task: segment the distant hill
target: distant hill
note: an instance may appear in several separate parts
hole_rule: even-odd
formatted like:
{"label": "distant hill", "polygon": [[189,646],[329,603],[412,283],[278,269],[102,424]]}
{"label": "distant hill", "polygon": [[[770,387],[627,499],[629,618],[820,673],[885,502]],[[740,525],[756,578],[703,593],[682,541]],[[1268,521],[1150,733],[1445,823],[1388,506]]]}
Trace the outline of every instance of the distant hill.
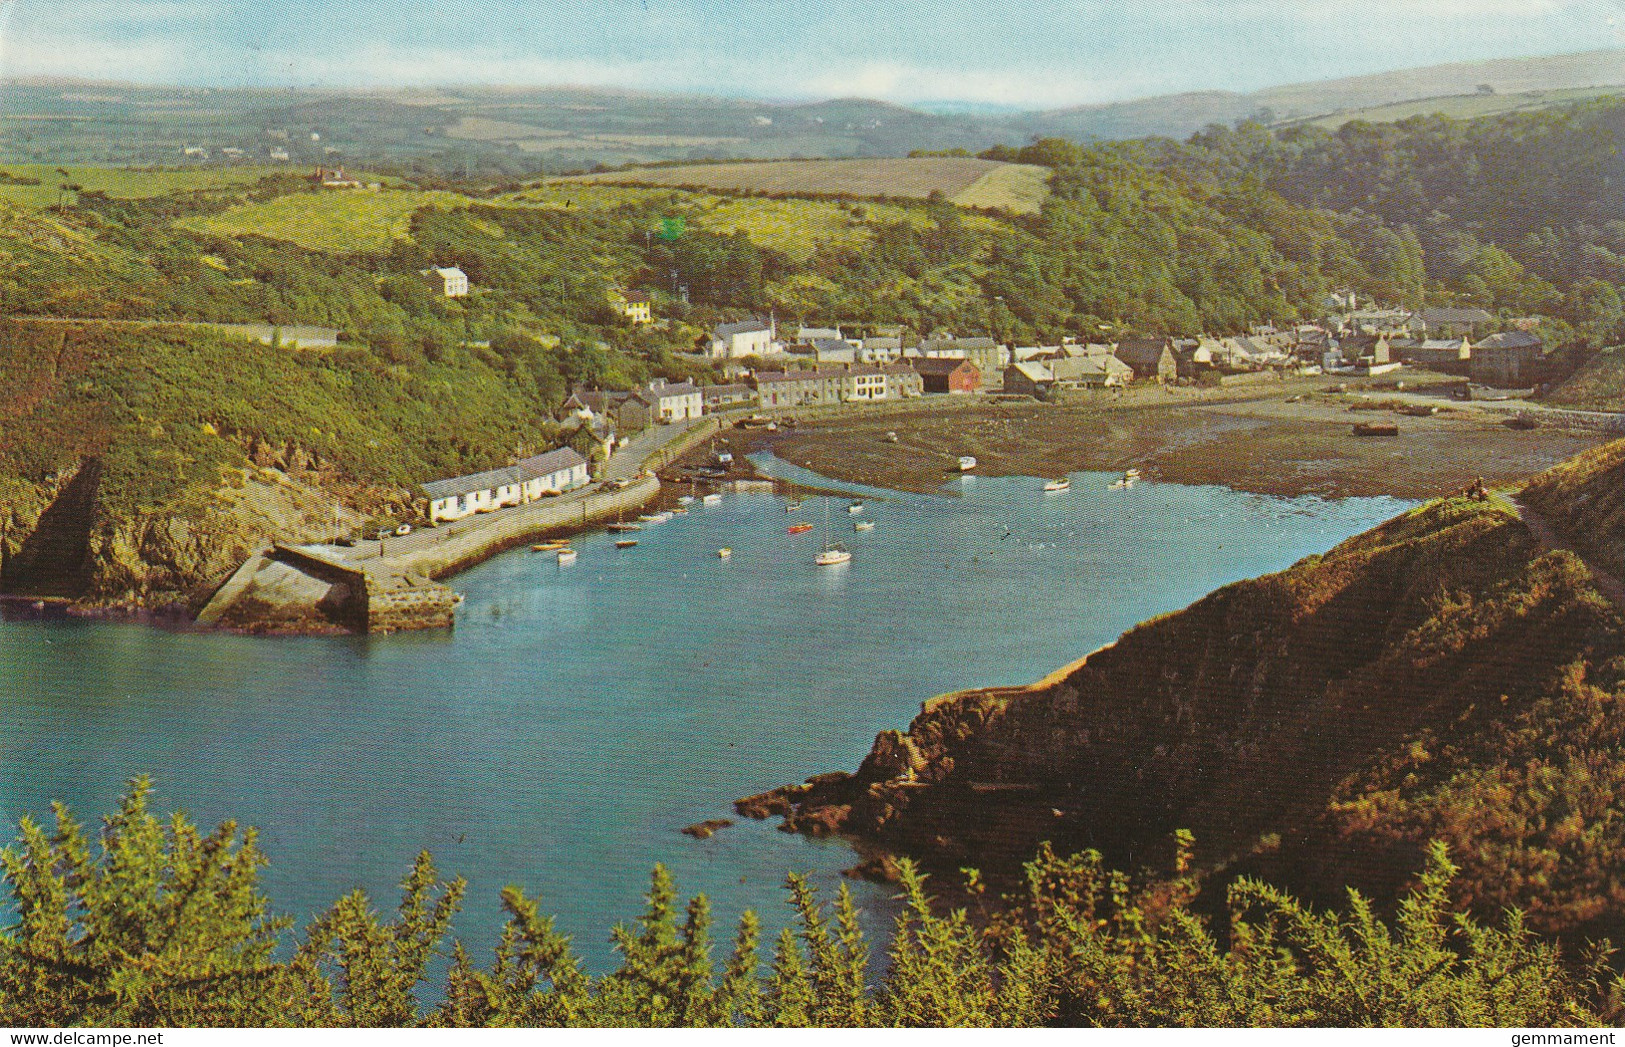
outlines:
{"label": "distant hill", "polygon": [[[792,103],[573,87],[416,88],[381,91],[174,88],[55,78],[7,81],[0,97],[0,160],[12,162],[128,164],[199,163],[243,162],[411,165],[449,172],[478,168],[523,172],[686,160],[825,158],[899,156],[918,149],[978,151],[994,144],[1022,144],[1038,135],[1076,139],[1186,136],[1211,124],[1250,118],[1276,123],[1356,118],[1394,120],[1436,108],[1462,115],[1559,104],[1584,95],[1625,91],[1625,49],[1556,56],[1453,64],[1270,88],[1252,93],[1204,91],[1036,112],[1003,113],[948,106],[926,111],[858,97]],[[209,155],[182,155],[188,145]]]}
{"label": "distant hill", "polygon": [[[1433,110],[1428,102],[1447,109],[1459,98],[1491,99],[1498,95],[1556,92],[1605,87],[1608,93],[1625,93],[1625,49],[1610,49],[1568,55],[1449,64],[1275,87],[1252,93],[1212,91],[1168,95],[1110,104],[1063,109],[1012,117],[1011,124],[1035,135],[1081,138],[1119,138],[1158,134],[1182,137],[1213,123],[1226,123],[1253,117],[1267,123],[1287,123],[1327,117],[1333,123],[1355,118],[1395,120]],[[1414,109],[1386,114],[1368,111],[1405,102],[1418,102]]]}

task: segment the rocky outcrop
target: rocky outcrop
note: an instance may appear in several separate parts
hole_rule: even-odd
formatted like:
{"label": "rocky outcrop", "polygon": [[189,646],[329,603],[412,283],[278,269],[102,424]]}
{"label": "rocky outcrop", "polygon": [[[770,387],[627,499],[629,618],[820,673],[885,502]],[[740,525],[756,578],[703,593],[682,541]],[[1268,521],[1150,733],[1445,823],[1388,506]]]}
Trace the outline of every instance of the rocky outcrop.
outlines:
{"label": "rocky outcrop", "polygon": [[718,830],[730,827],[735,823],[730,819],[718,818],[716,819],[709,819],[686,826],[680,830],[684,834],[700,840],[712,838]]}
{"label": "rocky outcrop", "polygon": [[[98,504],[99,462],[89,458],[75,471],[33,488],[34,497],[15,497],[0,534],[0,592],[71,596],[94,603],[116,603],[149,608],[170,603],[200,605],[247,557],[278,539],[315,540],[330,535],[336,527],[354,527],[363,517],[341,505],[337,495],[274,468],[236,470],[215,490],[198,493],[180,504],[149,513],[111,514]],[[346,491],[343,497],[379,503],[381,493]]]}
{"label": "rocky outcrop", "polygon": [[[1226,587],[1182,611],[1141,625],[1065,674],[1029,688],[963,692],[928,702],[906,732],[883,731],[856,773],[826,775],[740,801],[742,816],[780,816],[787,831],[853,836],[948,869],[1014,870],[1046,839],[1062,849],[1098,848],[1126,868],[1159,863],[1176,829],[1191,829],[1207,866],[1259,871],[1312,891],[1352,883],[1381,894],[1395,889],[1415,867],[1427,838],[1449,838],[1459,846],[1468,886],[1486,903],[1528,905],[1559,873],[1594,867],[1582,834],[1552,828],[1565,817],[1625,839],[1606,813],[1619,798],[1605,788],[1577,815],[1573,797],[1539,791],[1555,774],[1576,774],[1603,750],[1625,759],[1625,629],[1576,557],[1540,550],[1514,515],[1499,507],[1453,500],[1427,506],[1278,574]],[[1549,812],[1492,812],[1520,790],[1534,790]],[[1579,904],[1551,916],[1551,928],[1575,925]]]}

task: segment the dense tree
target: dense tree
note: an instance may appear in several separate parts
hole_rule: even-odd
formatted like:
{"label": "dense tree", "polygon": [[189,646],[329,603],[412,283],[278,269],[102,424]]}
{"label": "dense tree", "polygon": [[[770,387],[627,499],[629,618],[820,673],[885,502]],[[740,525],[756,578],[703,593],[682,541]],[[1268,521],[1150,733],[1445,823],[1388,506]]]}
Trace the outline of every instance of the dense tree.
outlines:
{"label": "dense tree", "polygon": [[[0,855],[14,923],[0,932],[0,1019],[13,1025],[268,1026],[943,1026],[1118,1025],[1575,1026],[1618,1020],[1625,986],[1609,971],[1606,946],[1570,961],[1528,932],[1515,912],[1495,928],[1450,911],[1449,886],[1455,870],[1439,845],[1390,925],[1355,891],[1343,911],[1319,911],[1252,879],[1234,883],[1223,934],[1193,912],[1188,835],[1180,834],[1172,877],[1139,882],[1107,869],[1093,851],[1063,859],[1044,846],[1026,867],[1022,886],[974,921],[964,908],[942,912],[911,862],[900,863],[903,900],[884,977],[876,982],[851,896],[843,887],[832,910],[797,876],[787,880],[796,923],[781,934],[766,972],[758,959],[759,923],[744,913],[730,956],[719,970],[712,955],[711,914],[703,895],[680,907],[671,876],[656,867],[642,916],[612,933],[621,965],[601,978],[588,976],[564,937],[517,886],[501,893],[508,918],[489,968],[480,968],[448,931],[464,896],[462,880],[443,880],[426,853],[414,862],[394,919],[382,921],[363,892],[348,895],[312,923],[286,960],[276,954],[288,921],[271,917],[256,878],[263,862],[252,833],[228,823],[206,836],[179,814],[164,824],[149,813],[150,785],[137,779],[94,846],[68,812],[58,807],[53,833],[25,818],[18,843]],[[451,964],[432,1008],[422,1002],[431,962],[449,951]],[[987,889],[973,872],[966,889],[979,898]]]}

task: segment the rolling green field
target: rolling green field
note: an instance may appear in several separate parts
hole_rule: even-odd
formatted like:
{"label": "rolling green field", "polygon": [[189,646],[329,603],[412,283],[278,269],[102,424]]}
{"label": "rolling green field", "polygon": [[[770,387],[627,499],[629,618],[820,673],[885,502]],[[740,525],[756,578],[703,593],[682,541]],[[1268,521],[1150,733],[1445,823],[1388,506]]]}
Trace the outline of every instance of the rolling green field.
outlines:
{"label": "rolling green field", "polygon": [[248,185],[272,175],[291,173],[288,166],[250,166],[219,168],[138,169],[80,166],[61,168],[49,165],[0,165],[0,172],[13,178],[39,180],[39,185],[0,184],[0,199],[31,208],[54,206],[59,202],[59,185],[78,184],[86,191],[100,191],[114,197],[132,199],[156,197],[174,192]]}
{"label": "rolling green field", "polygon": [[[869,240],[869,223],[909,222],[922,229],[931,223],[921,208],[876,201],[855,203],[799,198],[736,197],[688,190],[615,185],[574,179],[558,179],[502,197],[499,202],[566,209],[608,209],[655,200],[669,201],[673,209],[686,215],[693,227],[721,234],[743,231],[757,245],[803,260],[811,256],[819,245],[852,246]],[[981,229],[997,229],[1004,225],[996,218],[973,214],[965,216],[965,225]]]}
{"label": "rolling green field", "polygon": [[1534,110],[1601,97],[1611,97],[1625,92],[1625,86],[1600,87],[1508,93],[1445,96],[1335,113],[1307,122],[1331,130],[1351,121],[1362,120],[1374,123],[1393,123],[1416,116],[1439,114],[1458,119],[1469,119],[1512,112]]}
{"label": "rolling green field", "polygon": [[389,189],[377,191],[342,189],[288,194],[268,201],[238,204],[217,215],[189,218],[177,223],[181,227],[208,234],[226,236],[259,235],[334,254],[347,254],[387,250],[391,242],[407,235],[412,214],[425,206],[463,207],[470,203],[469,198],[452,192]]}
{"label": "rolling green field", "polygon": [[966,157],[920,157],[846,160],[800,160],[753,163],[700,164],[676,167],[638,169],[582,176],[572,180],[581,182],[791,195],[906,198],[924,199],[936,191],[956,204],[1032,214],[1047,195],[1047,170],[1038,166],[1009,164]]}

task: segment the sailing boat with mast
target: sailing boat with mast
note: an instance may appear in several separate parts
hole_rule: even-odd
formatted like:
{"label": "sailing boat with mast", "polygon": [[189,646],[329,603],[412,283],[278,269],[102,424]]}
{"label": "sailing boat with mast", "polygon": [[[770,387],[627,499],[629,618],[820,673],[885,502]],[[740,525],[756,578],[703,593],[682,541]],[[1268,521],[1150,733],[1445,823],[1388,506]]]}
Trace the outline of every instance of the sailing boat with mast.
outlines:
{"label": "sailing boat with mast", "polygon": [[824,542],[822,551],[818,554],[815,561],[818,566],[833,566],[846,563],[851,560],[851,553],[843,546],[839,544],[832,544],[829,540],[829,500],[826,496],[824,503],[825,512],[824,527]]}

